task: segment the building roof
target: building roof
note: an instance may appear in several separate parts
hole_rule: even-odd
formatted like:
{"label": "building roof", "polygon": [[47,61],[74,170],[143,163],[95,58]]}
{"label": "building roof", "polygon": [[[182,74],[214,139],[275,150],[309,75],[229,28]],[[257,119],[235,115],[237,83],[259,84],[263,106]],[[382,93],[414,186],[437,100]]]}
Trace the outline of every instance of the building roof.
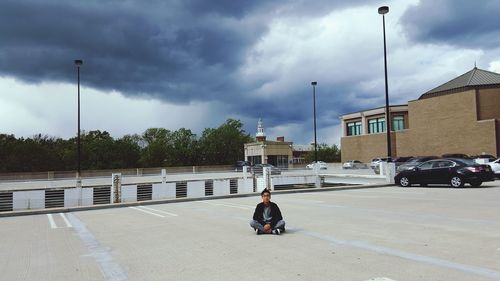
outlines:
{"label": "building roof", "polygon": [[423,99],[462,91],[476,88],[480,87],[491,86],[500,86],[500,74],[493,72],[480,69],[474,67],[473,69],[431,90],[421,95],[419,99]]}
{"label": "building roof", "polygon": [[[376,112],[379,113],[384,113],[385,111],[385,106],[380,107],[367,109],[361,111],[357,111],[343,114],[344,115],[339,116],[341,119],[346,118],[348,119],[357,117],[361,117],[362,116],[358,114],[364,113],[368,113],[373,112],[378,110],[382,110],[382,112]],[[408,104],[400,104],[398,105],[390,105],[390,111],[393,112],[398,109],[402,109],[406,111],[407,111]],[[351,115],[357,115],[355,116],[349,116]]]}

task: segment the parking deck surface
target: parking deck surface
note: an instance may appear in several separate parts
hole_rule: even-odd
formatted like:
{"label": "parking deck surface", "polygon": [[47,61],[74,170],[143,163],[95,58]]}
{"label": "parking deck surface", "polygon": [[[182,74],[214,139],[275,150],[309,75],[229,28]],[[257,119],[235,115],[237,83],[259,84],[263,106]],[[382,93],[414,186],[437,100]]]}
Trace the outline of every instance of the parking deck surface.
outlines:
{"label": "parking deck surface", "polygon": [[500,188],[498,180],[481,188],[452,189],[448,187],[408,188],[388,187],[368,189],[285,194],[273,194],[272,201],[279,205],[287,223],[287,232],[282,235],[256,235],[248,225],[255,205],[260,201],[260,197],[249,197],[94,210],[69,213],[0,218],[0,269],[2,280],[349,280],[406,280],[446,280],[461,281],[500,280]]}

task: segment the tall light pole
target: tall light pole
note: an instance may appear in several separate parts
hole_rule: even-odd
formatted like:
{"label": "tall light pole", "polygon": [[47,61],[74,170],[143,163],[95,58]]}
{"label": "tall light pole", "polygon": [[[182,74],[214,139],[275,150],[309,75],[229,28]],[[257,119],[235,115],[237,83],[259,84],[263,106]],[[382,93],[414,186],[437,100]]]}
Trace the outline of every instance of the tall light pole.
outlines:
{"label": "tall light pole", "polygon": [[317,157],[317,146],[316,129],[316,111],[315,94],[315,88],[318,82],[314,81],[310,83],[313,87],[313,103],[314,121],[314,143],[315,155],[315,159],[314,157],[316,164],[318,160]]}
{"label": "tall light pole", "polygon": [[389,6],[382,6],[378,8],[378,13],[382,15],[383,19],[383,29],[384,51],[384,58],[385,80],[385,103],[386,101],[385,108],[386,129],[387,143],[387,149],[388,163],[392,155],[391,142],[391,121],[389,107],[388,85],[387,70],[387,60],[386,43],[385,20],[385,16],[389,11]]}
{"label": "tall light pole", "polygon": [[78,89],[78,124],[77,145],[78,163],[77,170],[78,174],[77,175],[79,179],[81,176],[81,152],[80,125],[80,67],[83,63],[83,60],[75,60],[74,62],[77,68]]}

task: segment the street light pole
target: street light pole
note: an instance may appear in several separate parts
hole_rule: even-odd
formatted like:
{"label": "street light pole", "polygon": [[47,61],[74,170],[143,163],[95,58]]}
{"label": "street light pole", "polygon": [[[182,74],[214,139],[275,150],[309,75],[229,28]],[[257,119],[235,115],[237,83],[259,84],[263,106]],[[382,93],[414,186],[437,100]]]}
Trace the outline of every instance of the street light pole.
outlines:
{"label": "street light pole", "polygon": [[386,43],[385,20],[385,16],[389,11],[389,6],[383,6],[378,8],[378,13],[382,15],[383,19],[383,29],[384,51],[384,60],[385,82],[385,111],[386,127],[387,145],[387,149],[388,163],[392,155],[391,142],[391,119],[389,105],[388,85],[387,70],[387,60]]}
{"label": "street light pole", "polygon": [[313,87],[313,103],[314,121],[314,142],[315,156],[315,160],[316,164],[318,160],[317,157],[317,144],[316,127],[316,110],[315,93],[315,88],[318,82],[314,81],[310,83]]}
{"label": "street light pole", "polygon": [[81,60],[75,60],[74,62],[77,68],[78,89],[78,124],[77,145],[78,163],[77,170],[77,175],[80,180],[81,174],[81,151],[80,124],[80,67],[83,63],[83,61]]}

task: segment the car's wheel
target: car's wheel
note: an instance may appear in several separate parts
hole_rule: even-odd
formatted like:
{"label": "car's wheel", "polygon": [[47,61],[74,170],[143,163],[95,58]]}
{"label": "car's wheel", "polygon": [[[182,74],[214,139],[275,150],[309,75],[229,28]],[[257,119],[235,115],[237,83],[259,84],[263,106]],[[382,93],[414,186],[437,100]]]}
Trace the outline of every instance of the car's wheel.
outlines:
{"label": "car's wheel", "polygon": [[455,188],[463,187],[464,185],[463,179],[460,176],[457,175],[453,176],[450,180],[450,185]]}
{"label": "car's wheel", "polygon": [[474,180],[476,181],[471,181],[470,184],[472,187],[480,187],[482,183],[482,181],[478,180]]}
{"label": "car's wheel", "polygon": [[399,185],[402,187],[409,187],[411,185],[410,180],[406,177],[404,176],[400,178],[399,181]]}

